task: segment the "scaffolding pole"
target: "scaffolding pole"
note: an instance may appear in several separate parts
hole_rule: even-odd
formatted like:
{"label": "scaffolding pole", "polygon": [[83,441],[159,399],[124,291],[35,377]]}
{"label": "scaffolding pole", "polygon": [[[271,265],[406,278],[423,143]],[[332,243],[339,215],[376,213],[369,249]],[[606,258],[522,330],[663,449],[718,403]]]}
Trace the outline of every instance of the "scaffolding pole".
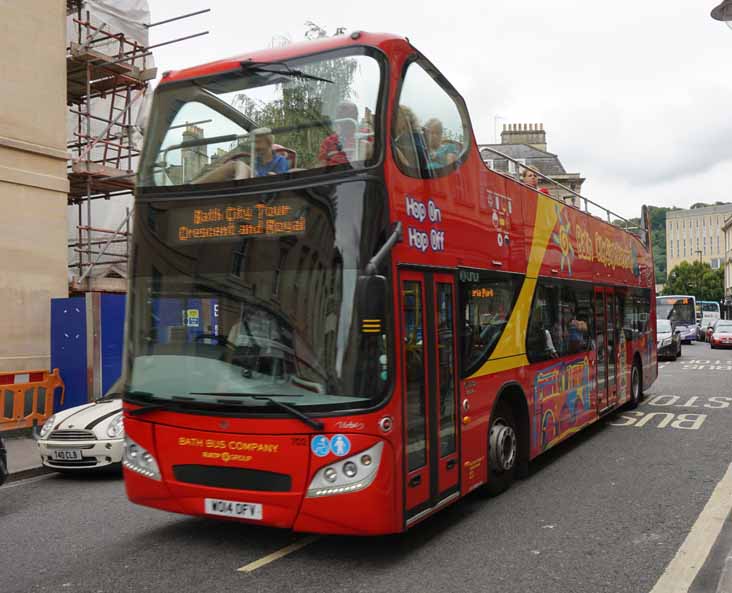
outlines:
{"label": "scaffolding pole", "polygon": [[[75,122],[75,130],[67,145],[70,156],[68,171],[70,189],[67,204],[76,206],[76,229],[73,239],[68,240],[69,268],[75,272],[76,280],[72,279],[71,286],[74,290],[92,290],[96,266],[121,265],[114,271],[125,278],[130,251],[131,217],[134,209],[126,208],[126,215],[114,231],[93,225],[92,201],[100,198],[111,199],[131,196],[135,185],[135,166],[140,153],[131,141],[134,111],[156,76],[156,70],[149,67],[153,49],[208,35],[208,31],[194,33],[152,45],[144,45],[119,31],[112,31],[107,23],[92,23],[92,15],[83,0],[67,0],[66,5],[75,29],[67,49],[67,102]],[[144,25],[148,29],[211,12],[210,7]],[[94,108],[106,99],[105,114]]]}

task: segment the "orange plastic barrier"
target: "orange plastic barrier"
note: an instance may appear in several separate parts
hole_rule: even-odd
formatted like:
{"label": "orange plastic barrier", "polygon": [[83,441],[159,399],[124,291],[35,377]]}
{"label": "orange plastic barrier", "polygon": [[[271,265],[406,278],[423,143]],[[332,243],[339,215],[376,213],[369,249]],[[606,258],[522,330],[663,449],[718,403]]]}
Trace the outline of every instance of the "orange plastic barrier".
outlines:
{"label": "orange plastic barrier", "polygon": [[65,392],[65,386],[59,374],[59,370],[54,368],[53,372],[41,370],[6,372],[0,372],[0,431],[22,428],[32,427],[36,422],[40,425],[53,414],[54,395],[57,389],[61,390],[59,403],[63,403]]}

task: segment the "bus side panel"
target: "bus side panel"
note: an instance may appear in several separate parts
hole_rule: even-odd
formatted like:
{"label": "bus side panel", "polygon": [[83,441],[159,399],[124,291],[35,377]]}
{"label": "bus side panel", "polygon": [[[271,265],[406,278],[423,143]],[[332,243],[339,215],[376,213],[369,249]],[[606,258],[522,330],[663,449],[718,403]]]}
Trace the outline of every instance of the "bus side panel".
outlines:
{"label": "bus side panel", "polygon": [[585,352],[533,365],[529,399],[532,404],[531,413],[531,457],[538,455],[585,427],[597,419],[597,404],[595,384],[595,352]]}
{"label": "bus side panel", "polygon": [[[463,404],[462,415],[461,458],[462,462],[462,493],[465,494],[487,482],[488,478],[488,430],[493,407],[499,394],[508,386],[520,388],[527,398],[526,404],[530,415],[531,405],[529,394],[530,376],[529,367],[524,366],[518,368],[464,380],[461,386],[461,401],[467,404],[467,409]],[[530,417],[525,429],[530,430]]]}

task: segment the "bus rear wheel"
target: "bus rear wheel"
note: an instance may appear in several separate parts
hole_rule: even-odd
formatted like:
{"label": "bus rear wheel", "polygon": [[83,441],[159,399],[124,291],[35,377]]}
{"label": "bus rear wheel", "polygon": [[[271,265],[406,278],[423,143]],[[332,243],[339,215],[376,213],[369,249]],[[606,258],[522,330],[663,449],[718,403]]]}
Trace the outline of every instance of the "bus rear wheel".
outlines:
{"label": "bus rear wheel", "polygon": [[517,425],[511,408],[506,401],[501,400],[496,405],[493,411],[488,437],[488,482],[484,488],[485,493],[490,496],[495,496],[507,490],[514,480],[519,454]]}

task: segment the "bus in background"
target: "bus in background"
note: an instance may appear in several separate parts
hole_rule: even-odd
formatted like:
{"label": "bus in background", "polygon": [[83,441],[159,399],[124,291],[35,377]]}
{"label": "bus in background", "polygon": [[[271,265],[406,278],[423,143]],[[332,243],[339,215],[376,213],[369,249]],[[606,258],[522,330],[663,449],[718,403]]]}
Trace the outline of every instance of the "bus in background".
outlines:
{"label": "bus in background", "polygon": [[701,309],[701,314],[700,323],[699,323],[701,339],[705,341],[709,329],[714,323],[717,320],[721,318],[720,309],[720,304],[715,301],[700,301],[698,305]]}
{"label": "bus in background", "polygon": [[463,98],[430,61],[401,36],[355,32],[349,35],[275,48],[167,74],[156,89],[138,176],[123,372],[126,443],[124,470],[126,493],[134,503],[189,515],[216,516],[307,532],[373,535],[403,531],[477,488],[494,495],[507,489],[537,456],[624,404],[634,406],[657,375],[654,275],[646,209],[636,233],[605,222],[621,218],[563,187],[583,208],[557,200],[512,177],[489,169],[481,159]]}
{"label": "bus in background", "polygon": [[670,321],[675,330],[680,331],[680,335],[682,342],[688,344],[697,339],[698,335],[698,328],[696,318],[696,300],[694,296],[690,295],[656,296],[656,315],[658,319],[666,319]]}

